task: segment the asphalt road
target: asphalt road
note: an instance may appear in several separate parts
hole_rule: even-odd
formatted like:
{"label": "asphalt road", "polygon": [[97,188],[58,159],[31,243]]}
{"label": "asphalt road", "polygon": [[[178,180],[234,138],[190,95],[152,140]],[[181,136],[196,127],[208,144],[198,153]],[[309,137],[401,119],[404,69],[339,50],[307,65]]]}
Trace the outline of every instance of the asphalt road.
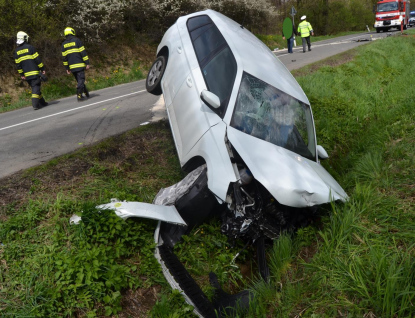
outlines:
{"label": "asphalt road", "polygon": [[[163,100],[145,92],[145,80],[91,92],[90,100],[78,103],[75,96],[54,101],[48,106],[37,111],[33,111],[32,106],[14,111],[0,114],[0,179],[8,176],[18,171],[44,163],[55,157],[71,152],[81,147],[86,146],[108,137],[130,130],[153,120],[157,120],[164,116]],[[287,49],[275,51],[275,55],[291,70],[302,67],[308,64],[348,50],[360,45],[370,43],[369,41],[392,35],[394,31],[385,33],[368,33],[343,37],[312,43],[312,52],[302,53],[301,38],[296,39],[298,45],[292,54],[287,54]]]}
{"label": "asphalt road", "polygon": [[349,35],[313,43],[313,37],[311,37],[311,47],[312,51],[310,52],[303,53],[302,45],[302,41],[300,37],[296,37],[297,46],[293,48],[293,53],[289,55],[287,48],[275,51],[274,53],[286,66],[290,71],[296,69],[297,69],[309,64],[346,51],[361,45],[370,43],[370,41],[374,41],[379,39],[398,34],[401,31],[393,30],[393,31],[377,33],[375,32],[370,32],[359,34]]}
{"label": "asphalt road", "polygon": [[48,106],[36,111],[29,107],[6,113],[0,114],[0,179],[21,170],[44,163],[55,157],[71,152],[83,146],[91,144],[100,140],[135,128],[142,124],[150,121],[153,116],[151,109],[159,98],[147,93],[145,87],[145,80],[91,92],[89,101],[77,102],[75,96],[53,101]]}

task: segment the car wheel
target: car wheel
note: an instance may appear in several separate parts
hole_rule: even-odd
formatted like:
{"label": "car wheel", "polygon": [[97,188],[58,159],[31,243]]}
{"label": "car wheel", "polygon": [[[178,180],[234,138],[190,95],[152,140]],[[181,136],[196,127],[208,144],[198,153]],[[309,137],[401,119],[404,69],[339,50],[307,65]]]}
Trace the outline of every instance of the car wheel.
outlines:
{"label": "car wheel", "polygon": [[147,76],[146,83],[146,88],[148,92],[154,95],[160,95],[162,94],[161,85],[161,80],[164,74],[164,73],[166,66],[166,58],[163,56],[159,56],[154,62]]}

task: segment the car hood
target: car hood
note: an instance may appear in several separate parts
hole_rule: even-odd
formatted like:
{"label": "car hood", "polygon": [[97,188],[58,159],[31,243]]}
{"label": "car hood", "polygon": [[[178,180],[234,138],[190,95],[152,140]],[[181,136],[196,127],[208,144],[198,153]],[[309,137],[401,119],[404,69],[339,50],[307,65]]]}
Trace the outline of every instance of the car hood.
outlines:
{"label": "car hood", "polygon": [[256,180],[262,184],[278,202],[284,205],[294,207],[307,207],[327,203],[334,200],[340,200],[344,201],[348,198],[346,193],[333,177],[318,163],[307,159],[293,152],[246,134],[232,127],[228,127],[227,134],[228,139],[238,153],[246,164]]}

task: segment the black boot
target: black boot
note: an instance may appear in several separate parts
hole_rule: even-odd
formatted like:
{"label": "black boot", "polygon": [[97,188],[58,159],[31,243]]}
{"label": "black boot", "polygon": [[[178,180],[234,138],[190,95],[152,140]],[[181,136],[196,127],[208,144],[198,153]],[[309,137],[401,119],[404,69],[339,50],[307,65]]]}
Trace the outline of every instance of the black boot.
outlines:
{"label": "black boot", "polygon": [[32,98],[32,105],[34,110],[38,110],[40,108],[39,105],[39,99],[37,98]]}
{"label": "black boot", "polygon": [[90,97],[89,92],[86,86],[84,86],[84,93],[87,98],[89,98]]}
{"label": "black boot", "polygon": [[39,100],[41,106],[48,106],[48,104],[43,97]]}
{"label": "black boot", "polygon": [[84,100],[84,96],[83,98],[82,93],[83,89],[77,89],[77,98],[78,102],[80,102]]}

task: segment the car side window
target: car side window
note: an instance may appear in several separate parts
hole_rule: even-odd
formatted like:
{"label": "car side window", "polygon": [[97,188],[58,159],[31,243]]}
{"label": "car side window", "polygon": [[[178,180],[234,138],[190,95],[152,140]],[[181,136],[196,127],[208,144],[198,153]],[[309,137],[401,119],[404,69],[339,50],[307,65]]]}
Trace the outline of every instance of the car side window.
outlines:
{"label": "car side window", "polygon": [[208,90],[215,94],[219,97],[221,104],[220,108],[214,111],[223,118],[232,90],[237,70],[237,66],[236,61],[226,41],[213,21],[207,15],[203,15],[188,19],[187,25],[188,29],[201,70]]}
{"label": "car side window", "polygon": [[225,47],[217,54],[202,68],[202,72],[206,82],[209,90],[218,96],[221,102],[221,114],[219,115],[224,115],[224,110],[226,109],[226,105],[229,99],[232,90],[237,69],[236,63],[229,47]]}

